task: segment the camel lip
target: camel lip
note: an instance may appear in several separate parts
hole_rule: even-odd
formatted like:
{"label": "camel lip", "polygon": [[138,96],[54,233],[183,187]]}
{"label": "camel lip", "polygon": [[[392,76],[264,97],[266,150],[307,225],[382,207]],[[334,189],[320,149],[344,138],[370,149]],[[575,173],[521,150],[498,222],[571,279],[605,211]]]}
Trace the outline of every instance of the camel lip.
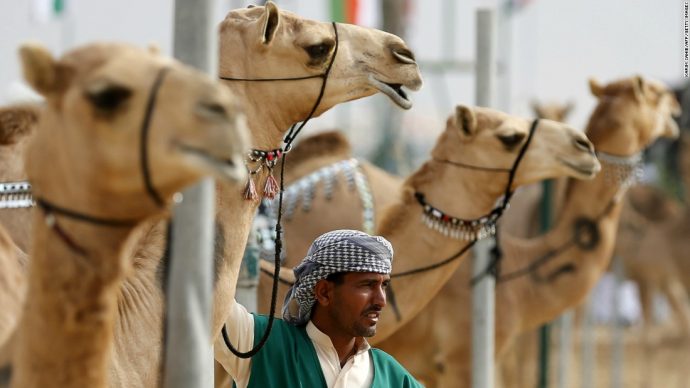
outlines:
{"label": "camel lip", "polygon": [[409,99],[406,93],[403,89],[403,85],[398,83],[388,83],[378,80],[371,75],[368,80],[371,85],[378,90],[389,97],[390,99],[400,107],[406,110],[412,108],[412,103]]}
{"label": "camel lip", "polygon": [[240,158],[230,158],[226,159],[215,157],[202,149],[184,144],[177,144],[177,148],[184,154],[193,158],[209,168],[221,179],[236,183],[241,181],[246,178],[246,170]]}
{"label": "camel lip", "polygon": [[581,179],[592,179],[598,173],[601,168],[599,164],[595,163],[590,165],[580,165],[573,163],[559,157],[559,161],[565,166],[570,168],[576,172],[581,176]]}

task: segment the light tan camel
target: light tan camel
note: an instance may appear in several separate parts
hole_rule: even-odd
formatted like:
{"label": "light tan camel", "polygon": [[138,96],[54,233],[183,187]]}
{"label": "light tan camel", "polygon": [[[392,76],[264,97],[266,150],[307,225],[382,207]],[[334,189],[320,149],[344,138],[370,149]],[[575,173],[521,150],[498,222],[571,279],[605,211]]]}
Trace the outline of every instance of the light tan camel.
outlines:
{"label": "light tan camel", "polygon": [[[0,108],[0,182],[11,182],[26,181],[26,175],[24,167],[24,161],[22,156],[38,119],[41,107],[37,105],[22,104]],[[4,226],[15,244],[24,252],[28,251],[30,244],[30,208],[12,208],[0,210],[0,224]]]}
{"label": "light tan camel", "polygon": [[[600,100],[590,119],[586,133],[595,145],[604,169],[593,181],[572,180],[568,182],[566,201],[555,227],[544,235],[530,239],[520,239],[501,234],[502,260],[502,273],[507,276],[527,267],[541,257],[551,257],[530,274],[498,284],[496,292],[496,353],[499,359],[510,343],[521,333],[533,330],[580,302],[589,292],[606,268],[613,251],[618,219],[621,209],[620,195],[624,194],[626,177],[631,171],[628,162],[659,136],[677,136],[678,128],[670,115],[679,113],[678,103],[666,87],[654,81],[633,77],[602,86],[590,80],[591,91]],[[471,274],[470,265],[463,265],[452,277],[433,301],[409,324],[379,346],[392,354],[413,373],[425,377],[430,386],[453,387],[468,387],[470,382],[471,314],[471,289],[468,285]],[[582,232],[577,234],[579,243],[575,243],[575,232],[578,228]],[[588,221],[599,218],[594,224]]]}
{"label": "light tan camel", "polygon": [[[401,86],[417,90],[423,82],[412,53],[400,38],[384,32],[352,25],[323,23],[305,19],[277,8],[274,3],[269,2],[264,6],[231,11],[220,26],[220,76],[227,78],[276,78],[315,77],[323,75],[330,66],[324,93],[313,115],[318,115],[338,103],[368,96],[380,91],[402,108],[412,106]],[[112,386],[153,386],[157,384],[162,328],[163,296],[161,286],[167,258],[163,258],[165,223],[159,222],[142,227],[138,232],[132,253],[135,271],[128,275],[120,293],[111,381]],[[223,82],[243,101],[248,116],[253,148],[269,151],[280,147],[287,128],[294,122],[307,118],[318,99],[323,80],[319,78],[264,82],[229,80]],[[212,331],[218,334],[234,292],[240,261],[258,201],[246,201],[237,190],[218,185],[217,193],[216,282]],[[265,168],[253,177],[259,197],[270,172]]]}
{"label": "light tan camel", "polygon": [[[0,346],[0,369],[10,361],[11,351],[11,342],[9,338],[14,331],[18,322],[25,294],[27,257],[24,250],[20,249],[10,236],[4,227],[0,226],[0,282]],[[8,107],[0,108],[0,167],[0,181],[4,182],[21,181],[26,178],[23,158],[16,155],[23,155],[23,151],[37,123],[38,117],[38,107],[29,105],[19,105]],[[5,221],[10,222],[14,218],[30,217],[25,207],[6,211],[0,211],[0,217],[7,217]],[[2,196],[3,202],[15,198],[15,194]],[[3,384],[0,372],[0,387]],[[23,221],[18,225],[25,225]]]}
{"label": "light tan camel", "polygon": [[[452,163],[464,163],[479,167],[509,169],[526,140],[530,125],[528,120],[486,108],[471,108],[460,105],[448,120],[446,128],[438,140],[429,160],[405,181],[398,193],[386,192],[396,202],[391,206],[376,232],[390,240],[397,251],[395,273],[400,273],[441,261],[466,246],[467,242],[449,237],[438,230],[428,227],[422,217],[424,210],[414,193],[422,193],[433,206],[451,216],[473,219],[488,213],[509,182],[507,171],[498,172],[459,167]],[[548,177],[567,175],[585,178],[598,172],[599,166],[593,155],[590,143],[581,133],[562,124],[546,120],[540,122],[525,157],[517,170],[513,188]],[[392,311],[382,315],[374,342],[382,340],[415,315],[433,296],[462,260],[458,259],[443,267],[412,276],[417,287],[395,287],[408,279],[393,280],[401,321],[397,320]],[[328,230],[343,227],[343,218],[356,225],[362,216],[353,210],[358,208],[359,198],[351,193],[345,193],[327,202],[318,206],[314,200],[313,211],[303,216],[298,224],[286,224],[286,230],[305,224],[306,216],[325,218],[319,210],[324,206],[332,206],[355,215],[347,218],[326,217],[333,221]],[[293,253],[285,262],[286,267],[294,266],[301,257]],[[435,250],[432,258],[421,252],[431,247]]]}
{"label": "light tan camel", "polygon": [[119,286],[132,264],[124,253],[131,233],[147,218],[164,216],[173,194],[206,175],[213,174],[238,191],[246,174],[242,160],[248,136],[244,118],[237,102],[226,89],[195,70],[150,52],[119,44],[95,44],[73,50],[56,60],[43,47],[27,45],[20,50],[26,81],[47,100],[37,130],[26,150],[26,170],[40,209],[33,213],[33,233],[25,309],[20,322],[13,360],[12,387],[106,387],[108,378],[108,361],[111,355]]}

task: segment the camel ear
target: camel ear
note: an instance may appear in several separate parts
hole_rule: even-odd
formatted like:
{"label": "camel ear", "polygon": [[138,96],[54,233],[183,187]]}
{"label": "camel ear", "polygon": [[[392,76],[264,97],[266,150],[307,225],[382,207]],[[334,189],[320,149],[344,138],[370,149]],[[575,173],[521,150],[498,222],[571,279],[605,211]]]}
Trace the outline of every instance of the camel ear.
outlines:
{"label": "camel ear", "polygon": [[536,100],[532,100],[530,103],[530,105],[535,115],[540,118],[544,116],[540,105]]}
{"label": "camel ear", "polygon": [[51,53],[44,47],[39,44],[29,43],[21,46],[19,52],[22,64],[24,77],[28,84],[36,91],[44,96],[54,91],[58,88],[58,67],[56,62]]}
{"label": "camel ear", "polygon": [[473,110],[471,108],[464,105],[457,105],[455,110],[454,121],[455,126],[460,129],[463,134],[467,136],[472,136],[475,134],[477,125],[476,121],[476,117]]}
{"label": "camel ear", "polygon": [[571,100],[569,100],[566,104],[564,108],[563,107],[562,115],[564,119],[571,113],[574,108],[574,102]]}
{"label": "camel ear", "polygon": [[645,82],[643,78],[638,75],[633,78],[633,83],[632,87],[634,95],[637,100],[641,102],[644,101],[645,93]]}
{"label": "camel ear", "polygon": [[262,31],[261,42],[266,45],[270,44],[274,38],[280,22],[280,16],[278,7],[272,1],[268,1],[265,5],[265,9],[264,13],[261,18]]}
{"label": "camel ear", "polygon": [[159,45],[155,43],[149,43],[147,47],[148,52],[155,55],[159,55],[161,51]]}
{"label": "camel ear", "polygon": [[595,79],[591,78],[589,80],[589,84],[590,90],[593,95],[597,97],[601,97],[602,96],[604,91],[604,87],[599,84]]}

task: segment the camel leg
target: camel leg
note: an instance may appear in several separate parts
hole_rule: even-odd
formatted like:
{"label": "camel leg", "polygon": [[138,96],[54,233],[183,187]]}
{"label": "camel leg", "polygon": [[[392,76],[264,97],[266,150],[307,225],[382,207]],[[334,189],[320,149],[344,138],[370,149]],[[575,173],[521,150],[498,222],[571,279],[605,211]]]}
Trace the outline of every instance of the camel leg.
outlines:
{"label": "camel leg", "polygon": [[665,282],[662,289],[669,302],[670,303],[677,321],[680,326],[680,331],[686,341],[690,338],[690,299],[684,287],[677,278],[673,278],[666,282]]}

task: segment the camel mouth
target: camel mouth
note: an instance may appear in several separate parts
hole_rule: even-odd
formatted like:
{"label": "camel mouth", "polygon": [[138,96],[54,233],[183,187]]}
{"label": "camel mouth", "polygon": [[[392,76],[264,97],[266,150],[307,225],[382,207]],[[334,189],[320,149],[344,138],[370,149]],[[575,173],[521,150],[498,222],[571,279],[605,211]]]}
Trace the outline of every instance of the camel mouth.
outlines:
{"label": "camel mouth", "polygon": [[403,85],[398,83],[388,83],[380,81],[371,76],[369,78],[369,83],[378,90],[390,98],[397,105],[402,108],[406,110],[412,108],[412,103],[409,98],[407,94],[403,89]]}
{"label": "camel mouth", "polygon": [[183,144],[178,144],[177,147],[182,153],[192,158],[196,161],[201,163],[205,167],[209,169],[220,178],[235,183],[239,182],[246,178],[246,169],[240,157],[231,158],[227,159],[215,157],[202,149]]}
{"label": "camel mouth", "polygon": [[560,162],[567,167],[575,171],[580,179],[590,179],[594,178],[601,168],[599,163],[585,164],[576,164],[563,159],[558,158]]}

